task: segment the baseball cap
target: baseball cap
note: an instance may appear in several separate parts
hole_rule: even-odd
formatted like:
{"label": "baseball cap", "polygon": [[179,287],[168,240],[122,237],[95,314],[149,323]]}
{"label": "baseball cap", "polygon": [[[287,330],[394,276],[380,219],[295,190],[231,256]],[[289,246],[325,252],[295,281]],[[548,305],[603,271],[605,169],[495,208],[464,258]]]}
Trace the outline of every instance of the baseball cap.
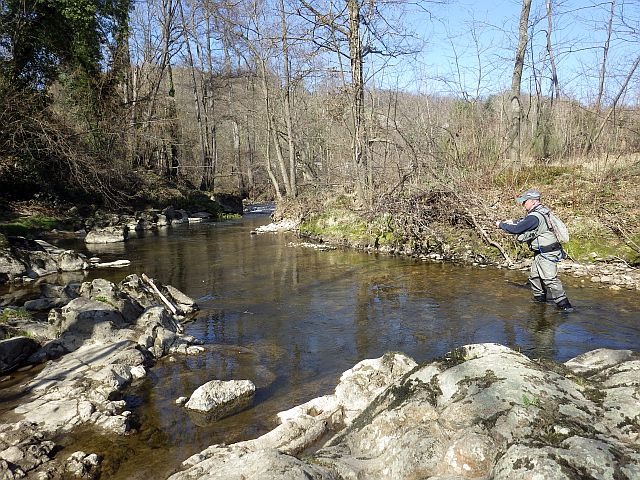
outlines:
{"label": "baseball cap", "polygon": [[522,205],[526,200],[533,199],[538,199],[542,198],[540,192],[534,189],[529,189],[518,197],[516,199],[517,203]]}

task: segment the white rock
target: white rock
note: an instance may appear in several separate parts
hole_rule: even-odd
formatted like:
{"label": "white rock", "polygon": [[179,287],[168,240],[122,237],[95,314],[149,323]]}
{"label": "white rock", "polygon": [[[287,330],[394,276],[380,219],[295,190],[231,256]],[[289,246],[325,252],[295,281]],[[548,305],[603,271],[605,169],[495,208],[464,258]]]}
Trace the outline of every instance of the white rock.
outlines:
{"label": "white rock", "polygon": [[250,380],[237,380],[227,381],[213,380],[197,388],[186,403],[185,407],[189,409],[212,414],[212,417],[219,419],[233,414],[249,406],[255,392],[255,386]]}

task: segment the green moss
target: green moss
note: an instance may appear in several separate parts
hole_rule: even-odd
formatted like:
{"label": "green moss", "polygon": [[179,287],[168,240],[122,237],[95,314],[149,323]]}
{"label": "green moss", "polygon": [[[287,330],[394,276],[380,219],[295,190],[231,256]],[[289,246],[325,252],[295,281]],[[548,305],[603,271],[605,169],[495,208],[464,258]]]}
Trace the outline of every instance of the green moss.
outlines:
{"label": "green moss", "polygon": [[97,296],[93,299],[96,301],[100,301],[98,302],[104,303],[112,307],[117,309],[117,306],[113,304],[110,300],[103,296]]}
{"label": "green moss", "polygon": [[242,218],[243,217],[239,214],[229,213],[220,213],[218,216],[218,220],[222,221],[229,220],[238,220]]}
{"label": "green moss", "polygon": [[28,236],[32,234],[44,231],[49,231],[60,226],[60,220],[56,218],[36,215],[37,216],[22,217],[0,224],[0,233],[10,236]]}
{"label": "green moss", "polygon": [[18,320],[31,320],[32,318],[31,314],[22,308],[5,308],[0,314],[0,324],[9,323],[7,322]]}
{"label": "green moss", "polygon": [[[564,245],[565,250],[571,258],[577,261],[593,261],[592,253],[596,253],[601,258],[616,257],[621,258],[630,263],[634,263],[634,253],[631,249],[617,239],[606,236],[602,236],[585,238],[578,238],[574,236],[568,243]],[[637,253],[635,253],[635,258],[637,259]]]}
{"label": "green moss", "polygon": [[355,244],[361,244],[374,245],[377,236],[371,230],[369,224],[352,212],[336,210],[329,210],[315,217],[305,221],[300,226],[300,234],[310,236],[319,236],[331,240]]}
{"label": "green moss", "polygon": [[522,405],[526,407],[533,406],[533,407],[542,408],[539,399],[536,397],[529,397],[528,395],[524,394],[522,396]]}

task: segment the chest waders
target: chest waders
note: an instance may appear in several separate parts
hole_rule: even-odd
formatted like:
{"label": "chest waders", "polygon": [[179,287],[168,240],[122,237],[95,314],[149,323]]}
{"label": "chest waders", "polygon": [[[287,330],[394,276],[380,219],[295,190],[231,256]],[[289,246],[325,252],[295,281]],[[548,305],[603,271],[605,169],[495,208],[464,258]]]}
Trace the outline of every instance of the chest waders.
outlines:
{"label": "chest waders", "polygon": [[518,240],[522,242],[527,242],[534,255],[529,275],[529,281],[536,301],[545,302],[548,294],[557,306],[561,309],[571,308],[562,285],[557,276],[557,263],[565,257],[565,253],[550,225],[547,216],[549,209],[539,204],[528,215],[534,215],[538,220],[538,225],[535,229],[519,235]]}

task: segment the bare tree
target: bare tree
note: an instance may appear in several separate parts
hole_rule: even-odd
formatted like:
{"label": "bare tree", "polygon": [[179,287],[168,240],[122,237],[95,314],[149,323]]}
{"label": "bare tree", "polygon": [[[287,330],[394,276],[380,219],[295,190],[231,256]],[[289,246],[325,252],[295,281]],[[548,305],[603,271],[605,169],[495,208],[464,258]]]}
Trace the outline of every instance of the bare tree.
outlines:
{"label": "bare tree", "polygon": [[522,109],[520,96],[525,54],[528,40],[528,25],[531,6],[531,0],[523,0],[522,5],[519,23],[519,39],[515,57],[515,62],[512,76],[511,89],[511,123],[508,144],[510,151],[510,158],[519,164],[521,151],[520,144],[520,136]]}

